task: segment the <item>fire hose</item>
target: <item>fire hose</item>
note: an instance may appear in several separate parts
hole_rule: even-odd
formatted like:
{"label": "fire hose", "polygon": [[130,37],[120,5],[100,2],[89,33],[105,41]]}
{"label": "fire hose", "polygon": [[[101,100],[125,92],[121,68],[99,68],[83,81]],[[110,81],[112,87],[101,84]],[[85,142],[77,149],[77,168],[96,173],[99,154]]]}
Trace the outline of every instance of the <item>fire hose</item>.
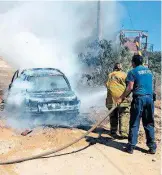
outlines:
{"label": "fire hose", "polygon": [[[24,158],[17,159],[13,160],[9,160],[2,162],[0,162],[0,165],[11,164],[19,163],[25,161],[41,158],[41,157],[56,153],[65,149],[69,147],[78,142],[84,138],[92,132],[99,126],[100,126],[103,121],[108,118],[108,116],[119,106],[115,106],[111,108],[108,112],[107,116],[102,119],[99,121],[93,126],[85,133],[81,136],[75,140],[67,144],[56,149],[55,149],[48,151],[45,152],[40,154],[31,156]],[[122,102],[119,104],[120,105]]]}

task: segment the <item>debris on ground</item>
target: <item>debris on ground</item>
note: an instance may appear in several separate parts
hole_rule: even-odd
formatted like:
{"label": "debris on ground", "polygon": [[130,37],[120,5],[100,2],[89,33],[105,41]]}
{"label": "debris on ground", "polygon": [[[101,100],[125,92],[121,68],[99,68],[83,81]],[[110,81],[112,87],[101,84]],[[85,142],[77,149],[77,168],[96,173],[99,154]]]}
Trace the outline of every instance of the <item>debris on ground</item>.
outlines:
{"label": "debris on ground", "polygon": [[23,136],[25,136],[31,133],[33,131],[31,130],[26,130],[20,134]]}
{"label": "debris on ground", "polygon": [[156,158],[154,158],[153,157],[152,162],[156,162]]}

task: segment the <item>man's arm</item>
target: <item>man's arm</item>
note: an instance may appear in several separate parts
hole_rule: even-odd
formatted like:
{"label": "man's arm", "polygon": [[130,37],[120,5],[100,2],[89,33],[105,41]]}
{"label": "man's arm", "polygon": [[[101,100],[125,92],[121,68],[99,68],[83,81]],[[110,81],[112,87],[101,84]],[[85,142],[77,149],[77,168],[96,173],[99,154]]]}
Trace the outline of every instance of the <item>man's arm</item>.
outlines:
{"label": "man's arm", "polygon": [[122,102],[131,92],[133,89],[134,82],[129,82],[123,94],[116,100],[118,104]]}
{"label": "man's arm", "polygon": [[117,99],[118,103],[119,103],[127,97],[131,92],[133,90],[134,82],[130,81],[127,86],[124,92],[118,100]]}
{"label": "man's arm", "polygon": [[126,80],[127,84],[127,86],[124,92],[118,100],[117,98],[117,103],[121,103],[125,98],[126,97],[130,94],[133,89],[135,78],[134,80],[134,76],[132,72],[133,71],[130,71],[127,76]]}

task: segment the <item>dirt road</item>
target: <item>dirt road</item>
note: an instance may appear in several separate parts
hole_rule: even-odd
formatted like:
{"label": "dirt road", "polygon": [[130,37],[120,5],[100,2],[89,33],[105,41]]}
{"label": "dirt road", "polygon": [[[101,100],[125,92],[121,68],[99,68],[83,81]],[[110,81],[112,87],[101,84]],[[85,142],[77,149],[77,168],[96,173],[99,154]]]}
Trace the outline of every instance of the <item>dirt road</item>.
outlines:
{"label": "dirt road", "polygon": [[[71,175],[72,174],[85,174],[89,175],[100,174],[109,174],[116,175],[129,174],[133,175],[138,174],[144,175],[146,174],[150,175],[154,174],[155,175],[159,175],[160,173],[159,166],[160,168],[160,161],[158,160],[155,162],[152,161],[153,156],[147,156],[141,153],[136,151],[134,155],[130,156],[118,150],[114,150],[113,148],[104,146],[105,145],[96,144],[80,152],[75,153],[62,156],[48,158],[48,159],[33,160],[33,161],[23,163],[16,165],[11,169],[5,168],[9,175],[11,171],[14,175],[28,175],[32,174],[37,175],[51,175],[56,174],[60,175],[67,174]],[[69,152],[73,150],[72,148]]]}
{"label": "dirt road", "polygon": [[[108,129],[99,128],[95,133],[90,134],[90,136],[76,144],[64,151],[60,152],[55,155],[50,155],[49,157],[20,163],[19,164],[0,166],[0,175],[51,175],[55,174],[60,175],[84,174],[91,175],[100,174],[123,175],[136,175],[138,174],[143,175],[147,174],[148,175],[160,175],[160,147],[161,141],[158,142],[158,151],[156,155],[149,155],[145,153],[146,149],[147,149],[143,142],[140,142],[139,147],[132,156],[124,152],[124,148],[126,144],[126,140],[115,140],[111,139]],[[69,142],[79,137],[83,133],[87,131],[78,129],[52,128],[37,128],[31,133],[25,137],[21,136],[19,132],[15,132],[9,128],[5,128],[5,127],[1,121],[0,134],[0,161],[4,160],[18,158],[35,154],[40,153],[45,150],[49,150],[53,148],[56,148]],[[100,137],[98,133],[102,133]]]}

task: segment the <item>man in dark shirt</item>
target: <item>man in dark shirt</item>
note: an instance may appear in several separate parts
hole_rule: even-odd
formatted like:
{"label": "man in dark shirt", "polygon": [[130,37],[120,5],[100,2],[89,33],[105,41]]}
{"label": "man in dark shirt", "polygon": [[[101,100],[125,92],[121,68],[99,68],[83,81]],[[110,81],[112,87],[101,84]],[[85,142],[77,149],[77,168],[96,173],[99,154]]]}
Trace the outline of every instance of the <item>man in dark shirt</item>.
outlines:
{"label": "man in dark shirt", "polygon": [[153,79],[151,71],[147,68],[143,66],[142,67],[143,61],[143,60],[142,56],[138,55],[134,55],[132,59],[132,63],[133,69],[129,71],[126,79],[127,83],[127,87],[125,91],[122,95],[118,100],[117,100],[119,104],[132,90],[133,94],[133,99],[131,105],[130,115],[129,132],[128,141],[128,145],[126,149],[127,152],[132,154],[136,144],[137,144],[138,134],[140,122],[141,117],[142,118],[143,126],[145,131],[146,137],[147,142],[146,143],[149,148],[149,149],[148,153],[153,154],[155,154],[156,150],[156,146],[154,132],[154,112],[153,91]]}

